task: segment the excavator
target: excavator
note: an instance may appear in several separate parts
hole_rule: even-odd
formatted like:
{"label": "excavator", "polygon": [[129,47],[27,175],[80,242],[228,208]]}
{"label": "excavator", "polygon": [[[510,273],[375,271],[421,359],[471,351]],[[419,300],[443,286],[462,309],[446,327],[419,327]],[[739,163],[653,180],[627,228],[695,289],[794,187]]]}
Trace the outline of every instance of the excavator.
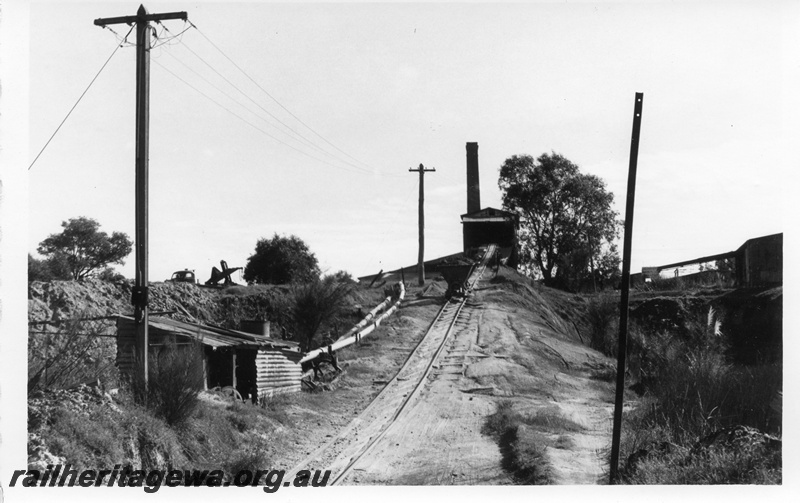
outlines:
{"label": "excavator", "polygon": [[[228,267],[226,260],[220,260],[221,270],[214,266],[211,272],[211,278],[203,284],[206,286],[218,287],[228,285],[235,285],[231,278],[231,274],[238,270],[242,270],[242,267]],[[184,269],[185,270],[173,272],[171,279],[166,282],[181,283],[185,283],[198,284],[199,282],[196,277],[194,270]]]}
{"label": "excavator", "polygon": [[211,278],[205,282],[205,286],[219,286],[220,281],[223,281],[223,285],[235,285],[231,278],[231,274],[236,271],[242,269],[242,267],[229,268],[225,260],[220,261],[221,270],[214,267],[212,267]]}

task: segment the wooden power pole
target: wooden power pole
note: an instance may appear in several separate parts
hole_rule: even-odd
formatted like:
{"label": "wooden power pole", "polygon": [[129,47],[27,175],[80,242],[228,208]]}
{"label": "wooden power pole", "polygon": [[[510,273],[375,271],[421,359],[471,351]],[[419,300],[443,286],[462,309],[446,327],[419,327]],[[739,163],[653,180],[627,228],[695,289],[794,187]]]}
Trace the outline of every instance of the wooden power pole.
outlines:
{"label": "wooden power pole", "polygon": [[610,484],[617,482],[620,447],[626,363],[629,291],[630,287],[630,272],[634,207],[636,177],[640,131],[643,102],[643,93],[635,93],[635,101],[629,167],[624,228],[623,257],[621,287],[620,316],[618,342],[618,353],[615,403],[613,421],[610,474]]}
{"label": "wooden power pole", "polygon": [[132,301],[136,326],[136,355],[140,365],[145,387],[148,383],[148,350],[149,346],[148,327],[148,277],[149,271],[148,248],[148,203],[149,193],[148,189],[149,167],[149,81],[150,59],[150,29],[149,22],[176,19],[187,20],[187,12],[177,12],[157,14],[149,14],[141,4],[135,16],[95,19],[94,24],[102,27],[115,24],[136,24],[137,31],[136,74],[135,204],[136,223],[135,240],[135,284],[132,295]]}
{"label": "wooden power pole", "polygon": [[419,285],[423,286],[425,281],[424,260],[424,174],[427,172],[435,172],[435,168],[425,168],[421,163],[418,168],[409,168],[409,172],[419,172],[419,241],[418,264],[418,271]]}

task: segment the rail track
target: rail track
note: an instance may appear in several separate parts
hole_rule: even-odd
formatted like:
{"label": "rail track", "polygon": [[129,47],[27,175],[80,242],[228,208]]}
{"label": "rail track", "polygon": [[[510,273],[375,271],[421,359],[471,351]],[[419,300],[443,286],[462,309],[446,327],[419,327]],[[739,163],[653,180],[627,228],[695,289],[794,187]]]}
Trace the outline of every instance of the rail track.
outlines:
{"label": "rail track", "polygon": [[[374,447],[413,404],[428,381],[449,374],[462,373],[464,358],[453,357],[451,353],[445,358],[440,358],[455,328],[464,323],[462,312],[469,298],[466,294],[461,300],[452,299],[442,306],[421,340],[392,379],[359,415],[340,432],[289,471],[290,478],[295,476],[298,471],[311,468],[323,468],[331,470],[331,485],[341,483],[351,471],[355,464]],[[495,252],[495,247],[490,245],[477,267],[472,272],[466,282],[469,291],[481,277]]]}

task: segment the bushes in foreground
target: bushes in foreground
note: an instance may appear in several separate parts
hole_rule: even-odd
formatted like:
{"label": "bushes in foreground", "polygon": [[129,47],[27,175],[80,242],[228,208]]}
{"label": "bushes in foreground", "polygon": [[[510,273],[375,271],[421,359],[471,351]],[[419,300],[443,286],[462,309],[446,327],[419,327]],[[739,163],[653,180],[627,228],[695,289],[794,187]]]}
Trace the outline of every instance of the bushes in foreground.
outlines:
{"label": "bushes in foreground", "polygon": [[757,429],[757,438],[764,432],[780,435],[782,419],[775,409],[775,402],[782,385],[782,369],[780,364],[753,366],[736,365],[728,361],[718,341],[708,341],[699,334],[690,341],[664,335],[650,342],[641,369],[644,398],[637,408],[627,416],[623,431],[622,459],[628,459],[621,471],[622,483],[653,484],[776,484],[781,482],[781,447],[757,445],[732,446],[724,445],[700,452],[696,448],[698,441],[717,431],[739,425]]}
{"label": "bushes in foreground", "polygon": [[551,467],[546,452],[547,447],[566,448],[571,444],[563,434],[552,440],[551,436],[565,432],[574,432],[584,430],[583,426],[563,416],[556,407],[541,408],[531,413],[525,414],[515,410],[511,401],[499,402],[495,412],[486,418],[483,428],[483,433],[494,437],[500,446],[504,467],[518,483],[530,485],[546,485],[554,482]]}
{"label": "bushes in foreground", "polygon": [[280,449],[280,442],[267,442],[264,437],[275,429],[277,422],[270,411],[247,404],[234,407],[200,401],[187,421],[172,426],[145,407],[135,404],[131,396],[121,396],[113,407],[106,402],[79,399],[80,406],[75,405],[78,392],[70,392],[63,405],[55,405],[43,416],[29,417],[29,431],[36,440],[29,445],[29,449],[43,449],[79,469],[130,465],[136,469],[222,469],[231,474],[241,469],[263,469],[270,466],[274,453]]}
{"label": "bushes in foreground", "polygon": [[[620,482],[638,484],[773,484],[781,482],[781,456],[780,441],[743,447],[719,446],[701,453],[691,450],[699,441],[713,433],[740,426],[755,428],[754,439],[764,439],[764,433],[781,436],[780,393],[782,386],[782,364],[744,365],[735,363],[723,336],[706,320],[696,318],[687,302],[654,299],[644,306],[643,318],[629,326],[628,362],[629,384],[642,396],[633,411],[625,414],[621,454]],[[587,311],[593,347],[609,355],[616,355],[619,310],[617,297],[608,296],[591,299]]]}

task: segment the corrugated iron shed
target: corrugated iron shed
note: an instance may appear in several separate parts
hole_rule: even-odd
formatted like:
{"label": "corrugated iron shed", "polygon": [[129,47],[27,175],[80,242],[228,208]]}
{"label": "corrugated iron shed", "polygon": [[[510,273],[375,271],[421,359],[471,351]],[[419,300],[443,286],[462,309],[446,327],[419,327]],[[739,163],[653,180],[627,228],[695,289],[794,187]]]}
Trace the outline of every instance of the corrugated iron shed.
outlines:
{"label": "corrugated iron shed", "polygon": [[[198,342],[203,368],[204,386],[208,388],[230,386],[237,389],[243,398],[248,396],[259,399],[278,393],[299,391],[302,372],[299,362],[303,355],[298,343],[274,339],[264,336],[213,326],[179,321],[167,318],[151,317],[149,321],[149,344],[152,350],[175,344],[184,348],[192,341]],[[121,374],[131,376],[135,370],[135,347],[136,327],[133,317],[119,316],[117,320],[117,365]]]}

